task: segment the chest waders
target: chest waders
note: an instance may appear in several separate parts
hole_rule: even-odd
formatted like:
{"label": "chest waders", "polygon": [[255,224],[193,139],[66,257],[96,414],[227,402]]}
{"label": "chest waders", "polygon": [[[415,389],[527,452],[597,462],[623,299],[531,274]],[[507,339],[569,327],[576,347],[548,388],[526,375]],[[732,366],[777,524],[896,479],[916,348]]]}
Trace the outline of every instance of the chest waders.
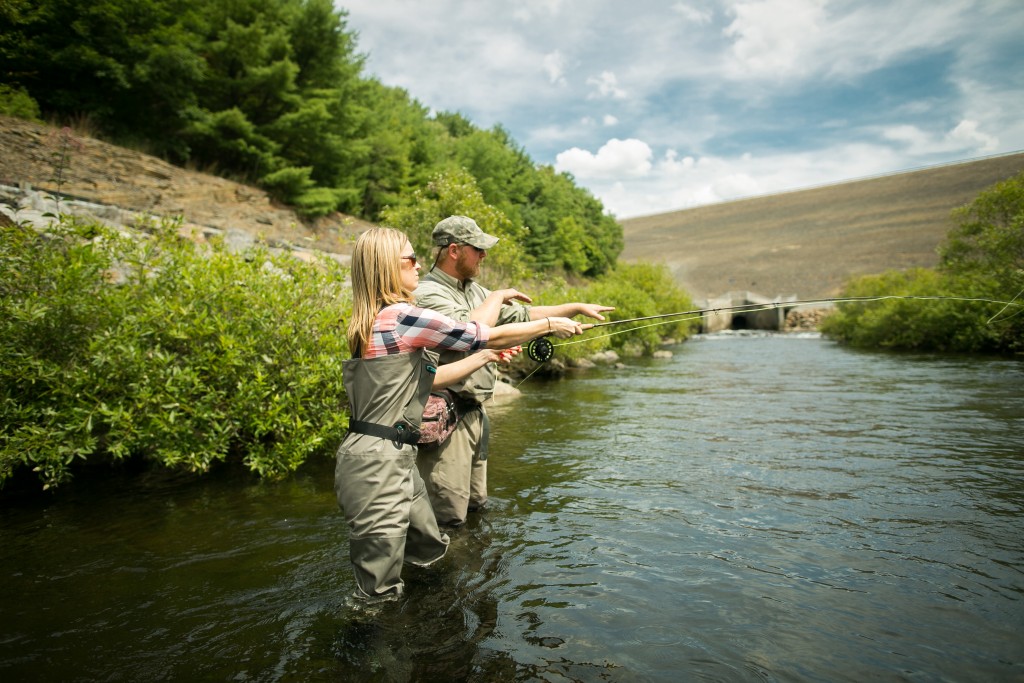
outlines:
{"label": "chest waders", "polygon": [[439,532],[423,483],[415,466],[417,438],[423,411],[436,371],[434,354],[417,351],[368,359],[351,359],[343,364],[344,383],[351,407],[350,430],[338,450],[335,474],[335,492],[350,529],[350,555],[357,586],[357,597],[397,596],[402,593],[401,567],[404,561],[424,567],[441,558],[447,549],[448,537]]}

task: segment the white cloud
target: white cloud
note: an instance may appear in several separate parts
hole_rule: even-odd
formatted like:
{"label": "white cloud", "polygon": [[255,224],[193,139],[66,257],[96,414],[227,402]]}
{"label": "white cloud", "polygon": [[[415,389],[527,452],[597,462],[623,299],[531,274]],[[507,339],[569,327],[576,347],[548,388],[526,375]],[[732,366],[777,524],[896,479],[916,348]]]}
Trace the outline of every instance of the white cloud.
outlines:
{"label": "white cloud", "polygon": [[732,7],[736,19],[723,31],[726,37],[733,38],[732,53],[736,61],[735,68],[741,73],[778,76],[793,71],[802,72],[808,69],[805,57],[812,47],[817,44],[825,17],[825,0],[761,0],[756,2],[743,2]]}
{"label": "white cloud", "polygon": [[530,22],[538,19],[549,18],[553,16],[557,16],[560,12],[563,4],[563,0],[518,0],[512,5],[513,17],[517,20],[523,22]]}
{"label": "white cloud", "polygon": [[955,146],[961,146],[968,149],[975,149],[985,153],[995,151],[998,146],[998,139],[981,131],[977,122],[964,119],[946,137]]}
{"label": "white cloud", "polygon": [[833,0],[828,4],[828,20],[823,26],[818,40],[805,54],[816,63],[821,65],[823,72],[842,77],[867,73],[890,64],[904,56],[927,51],[936,51],[969,37],[971,41],[978,39],[970,18],[977,15],[977,3],[973,0],[950,0],[919,4],[912,2],[855,2],[847,4]]}
{"label": "white cloud", "polygon": [[920,153],[929,148],[934,139],[925,131],[916,126],[903,124],[889,127],[882,131],[882,136],[886,139],[898,143],[906,148],[910,153]]}
{"label": "white cloud", "polygon": [[663,159],[658,165],[658,170],[668,176],[679,175],[693,168],[695,164],[695,159],[691,156],[687,156],[682,159],[678,159],[678,153],[674,150],[670,149],[665,154]]}
{"label": "white cloud", "polygon": [[[537,162],[568,171],[618,216],[626,217],[845,180],[1024,148],[1024,118],[1019,114],[1024,95],[1024,44],[1018,39],[1024,16],[1022,0],[647,0],[621,4],[612,0],[539,0],[411,3],[404,0],[336,0],[349,11],[349,27],[358,31],[357,50],[369,53],[367,72],[404,89],[430,109],[460,111],[483,129],[500,122]],[[731,150],[751,149],[749,157]]]}
{"label": "white cloud", "polygon": [[[1020,114],[1022,96],[1020,87],[1015,88],[1005,82],[999,83],[981,83],[973,79],[960,81],[957,84],[962,94],[963,107],[961,116],[963,121],[976,122],[977,128],[985,136],[984,153],[1015,150],[1024,150],[1024,118]],[[995,145],[994,150],[989,144]]]}
{"label": "white cloud", "polygon": [[564,75],[565,68],[564,57],[557,49],[554,52],[544,55],[543,62],[544,69],[548,76],[549,82],[553,84],[565,84],[566,81]]}
{"label": "white cloud", "polygon": [[627,95],[626,91],[618,87],[617,79],[614,73],[610,71],[605,71],[596,77],[591,77],[586,80],[586,83],[596,87],[596,93],[592,93],[590,97],[597,97],[619,99],[625,99]]}
{"label": "white cloud", "polygon": [[974,156],[994,152],[998,147],[998,139],[982,131],[977,121],[969,120],[961,120],[953,129],[939,134],[933,134],[911,125],[899,125],[885,129],[882,133],[884,138],[899,143],[907,154],[924,158],[930,155],[940,153],[954,153],[965,156]]}
{"label": "white cloud", "polygon": [[696,8],[689,4],[682,2],[677,2],[671,6],[672,11],[680,15],[688,22],[699,25],[705,25],[711,22],[712,18],[712,14],[709,10]]}
{"label": "white cloud", "polygon": [[581,179],[606,178],[614,178],[618,176],[641,176],[647,174],[651,168],[652,149],[644,142],[634,139],[621,140],[613,138],[603,145],[596,154],[576,147],[559,153],[556,158],[555,169],[560,172],[568,172]]}
{"label": "white cloud", "polygon": [[591,177],[585,181],[586,186],[600,198],[608,210],[620,219],[653,214],[750,197],[796,190],[881,174],[899,167],[899,157],[885,146],[855,144],[837,146],[819,150],[762,156],[743,154],[734,157],[710,156],[680,158],[671,149],[643,176]]}
{"label": "white cloud", "polygon": [[[925,51],[935,51],[971,36],[974,31],[965,17],[978,14],[978,3],[973,0],[947,0],[935,3],[822,0],[742,0],[731,7],[732,21],[721,33],[730,40],[729,57],[722,62],[723,76],[736,80],[757,79],[784,81],[822,74],[840,78],[849,78],[877,70],[905,56]],[[1014,0],[1001,0],[1006,5]]]}

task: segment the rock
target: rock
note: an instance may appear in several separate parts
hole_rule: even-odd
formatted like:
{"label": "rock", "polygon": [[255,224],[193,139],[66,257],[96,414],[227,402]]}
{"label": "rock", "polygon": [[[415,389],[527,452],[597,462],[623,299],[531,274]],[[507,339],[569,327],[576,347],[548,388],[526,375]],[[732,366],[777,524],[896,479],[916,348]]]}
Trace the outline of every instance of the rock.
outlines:
{"label": "rock", "polygon": [[609,349],[609,350],[600,351],[590,356],[590,360],[596,363],[605,364],[612,364],[617,363],[620,359],[619,355],[614,351]]}
{"label": "rock", "polygon": [[812,331],[817,330],[823,320],[834,311],[834,307],[819,307],[817,308],[799,308],[791,310],[787,315],[784,328],[785,331]]}
{"label": "rock", "polygon": [[252,248],[255,244],[255,238],[252,234],[240,229],[232,228],[227,230],[224,236],[224,245],[228,252],[233,253],[240,253]]}
{"label": "rock", "polygon": [[564,361],[556,357],[546,362],[546,368],[547,372],[543,374],[558,375],[565,374],[567,367]]}
{"label": "rock", "polygon": [[495,383],[494,392],[492,400],[496,402],[513,399],[519,397],[523,393],[519,389],[504,381],[499,380]]}
{"label": "rock", "polygon": [[[260,188],[181,168],[153,156],[100,141],[67,128],[62,129],[0,115],[0,185],[7,186],[0,194],[0,202],[17,208],[12,220],[46,227],[52,220],[40,214],[58,212],[54,197],[60,191],[59,211],[130,227],[139,217],[181,218],[184,234],[203,236],[238,230],[269,243],[275,240],[325,252],[349,255],[356,234],[373,225],[354,217],[337,214],[306,221],[289,207],[277,203]],[[61,168],[56,165],[62,156],[65,160]]]}

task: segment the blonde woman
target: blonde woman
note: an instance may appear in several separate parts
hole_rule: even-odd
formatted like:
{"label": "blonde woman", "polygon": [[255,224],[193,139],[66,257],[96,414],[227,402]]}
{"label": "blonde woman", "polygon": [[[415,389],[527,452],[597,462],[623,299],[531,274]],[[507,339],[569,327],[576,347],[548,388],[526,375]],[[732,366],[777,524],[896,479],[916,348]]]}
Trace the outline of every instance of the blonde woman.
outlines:
{"label": "blonde woman", "polygon": [[[440,532],[416,466],[416,443],[424,406],[431,391],[459,381],[486,364],[501,360],[501,354],[491,349],[505,349],[549,333],[565,339],[590,327],[561,316],[491,328],[481,323],[461,322],[412,304],[421,266],[405,234],[389,228],[373,228],[361,234],[354,247],[351,270],[353,309],[347,333],[352,358],[344,363],[344,382],[350,405],[350,429],[338,450],[334,488],[350,529],[350,556],[357,584],[356,599],[394,599],[403,592],[402,563],[427,566],[444,556],[450,539]],[[481,351],[438,369],[436,350]],[[515,296],[513,289],[495,292],[496,298]]]}

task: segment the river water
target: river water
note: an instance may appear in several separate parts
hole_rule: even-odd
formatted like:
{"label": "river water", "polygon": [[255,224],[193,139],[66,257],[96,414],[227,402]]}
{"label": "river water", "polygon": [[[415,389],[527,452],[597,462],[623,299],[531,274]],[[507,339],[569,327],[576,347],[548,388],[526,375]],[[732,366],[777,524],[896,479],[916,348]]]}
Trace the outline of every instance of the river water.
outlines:
{"label": "river water", "polygon": [[0,678],[7,681],[681,681],[1022,681],[1024,665],[1024,363],[1007,359],[857,352],[815,336],[750,334],[700,336],[674,348],[673,359],[630,361],[625,368],[600,368],[563,381],[527,380],[522,397],[492,408],[491,505],[454,534],[450,554],[437,566],[406,573],[407,597],[373,612],[351,608],[346,527],[333,499],[331,461],[317,461],[282,483],[257,482],[235,472],[200,480],[141,472],[81,479],[52,498],[9,496],[0,507]]}

